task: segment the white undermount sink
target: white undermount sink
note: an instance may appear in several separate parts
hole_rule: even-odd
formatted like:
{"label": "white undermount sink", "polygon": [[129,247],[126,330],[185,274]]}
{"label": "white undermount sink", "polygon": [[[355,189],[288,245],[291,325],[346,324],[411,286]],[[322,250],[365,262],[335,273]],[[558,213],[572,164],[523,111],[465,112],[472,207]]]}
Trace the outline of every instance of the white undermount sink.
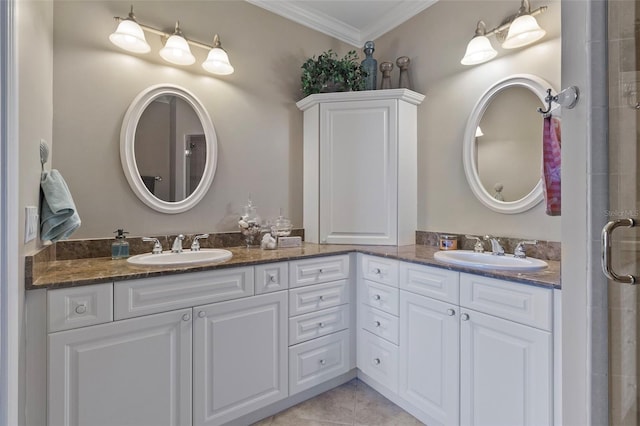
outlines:
{"label": "white undermount sink", "polygon": [[187,250],[180,253],[166,252],[158,254],[146,253],[130,257],[127,261],[133,265],[144,266],[183,266],[222,262],[231,258],[233,254],[229,251],[224,249],[202,249],[198,251],[193,251]]}
{"label": "white undermount sink", "polygon": [[439,251],[434,254],[434,259],[446,263],[454,265],[476,268],[486,270],[494,270],[520,272],[530,272],[539,271],[547,268],[548,264],[544,261],[539,259],[527,257],[528,258],[517,258],[512,255],[508,254],[501,256],[494,255],[490,253],[479,253],[467,250],[453,250],[449,251]]}

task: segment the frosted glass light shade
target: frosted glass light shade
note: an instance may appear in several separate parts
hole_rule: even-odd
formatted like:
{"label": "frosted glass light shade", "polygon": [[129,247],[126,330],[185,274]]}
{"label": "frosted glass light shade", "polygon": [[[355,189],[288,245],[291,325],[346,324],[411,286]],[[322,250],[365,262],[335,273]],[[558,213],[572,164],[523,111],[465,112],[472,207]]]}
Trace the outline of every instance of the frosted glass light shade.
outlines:
{"label": "frosted glass light shade", "polygon": [[230,64],[227,53],[223,49],[218,47],[213,47],[215,48],[211,49],[205,61],[202,66],[205,70],[211,73],[221,75],[228,75],[233,73],[235,68]]}
{"label": "frosted glass light shade", "polygon": [[465,55],[461,61],[461,64],[466,65],[474,65],[489,61],[497,55],[497,51],[491,46],[489,39],[486,36],[480,35],[475,37],[468,43]]}
{"label": "frosted glass light shade", "polygon": [[147,53],[150,51],[150,47],[145,38],[144,33],[140,26],[135,21],[127,19],[120,22],[115,32],[109,36],[110,41],[115,45],[130,52],[137,53]]}
{"label": "frosted glass light shade", "polygon": [[190,65],[195,62],[195,58],[191,52],[187,42],[182,36],[174,34],[175,35],[170,36],[165,45],[159,52],[161,57],[168,62],[178,65]]}
{"label": "frosted glass light shade", "polygon": [[521,47],[532,43],[543,37],[547,32],[541,28],[534,17],[530,15],[522,15],[515,19],[509,28],[508,34],[502,46],[504,49],[511,49]]}

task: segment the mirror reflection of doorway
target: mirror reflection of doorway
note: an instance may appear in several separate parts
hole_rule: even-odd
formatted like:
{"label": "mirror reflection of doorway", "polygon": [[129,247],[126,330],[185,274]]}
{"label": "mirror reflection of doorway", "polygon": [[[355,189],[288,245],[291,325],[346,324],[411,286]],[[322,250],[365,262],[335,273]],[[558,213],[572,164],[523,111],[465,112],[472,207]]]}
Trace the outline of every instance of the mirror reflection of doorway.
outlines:
{"label": "mirror reflection of doorway", "polygon": [[186,185],[185,192],[186,197],[190,196],[195,190],[199,184],[205,168],[206,162],[206,140],[204,134],[198,134],[196,135],[186,135],[185,142],[185,178],[184,180]]}

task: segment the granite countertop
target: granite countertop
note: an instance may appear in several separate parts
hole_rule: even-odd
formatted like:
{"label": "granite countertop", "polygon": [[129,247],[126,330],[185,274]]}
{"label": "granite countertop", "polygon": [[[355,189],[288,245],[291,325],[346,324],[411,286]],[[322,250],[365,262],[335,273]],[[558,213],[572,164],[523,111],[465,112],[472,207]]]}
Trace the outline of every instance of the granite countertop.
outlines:
{"label": "granite countertop", "polygon": [[231,259],[225,262],[183,267],[147,267],[133,266],[125,260],[113,260],[108,257],[49,261],[44,269],[32,280],[27,279],[26,290],[46,288],[59,288],[168,275],[258,264],[265,263],[356,252],[385,257],[452,270],[550,288],[560,288],[560,262],[548,260],[549,268],[539,272],[524,273],[482,270],[449,265],[435,260],[432,255],[438,251],[438,247],[419,245],[395,246],[332,245],[322,245],[304,242],[303,247],[272,250],[263,250],[259,248],[227,247],[234,254]]}

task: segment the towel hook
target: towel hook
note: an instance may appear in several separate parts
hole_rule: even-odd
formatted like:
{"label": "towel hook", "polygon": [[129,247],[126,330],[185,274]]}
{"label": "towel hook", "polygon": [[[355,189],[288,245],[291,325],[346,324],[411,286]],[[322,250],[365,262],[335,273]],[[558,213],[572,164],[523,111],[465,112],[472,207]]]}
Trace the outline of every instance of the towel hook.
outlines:
{"label": "towel hook", "polygon": [[44,139],[40,139],[40,154],[41,168],[41,172],[44,172],[44,167],[45,163],[47,163],[49,156],[49,148],[47,143]]}
{"label": "towel hook", "polygon": [[550,113],[552,109],[552,102],[558,103],[561,106],[570,109],[574,108],[579,98],[579,91],[578,87],[574,86],[570,86],[569,88],[563,90],[553,97],[551,94],[552,90],[551,88],[547,89],[547,96],[545,97],[545,101],[547,104],[547,108],[548,109],[544,110],[540,107],[536,108],[538,112],[544,115],[546,115]]}

